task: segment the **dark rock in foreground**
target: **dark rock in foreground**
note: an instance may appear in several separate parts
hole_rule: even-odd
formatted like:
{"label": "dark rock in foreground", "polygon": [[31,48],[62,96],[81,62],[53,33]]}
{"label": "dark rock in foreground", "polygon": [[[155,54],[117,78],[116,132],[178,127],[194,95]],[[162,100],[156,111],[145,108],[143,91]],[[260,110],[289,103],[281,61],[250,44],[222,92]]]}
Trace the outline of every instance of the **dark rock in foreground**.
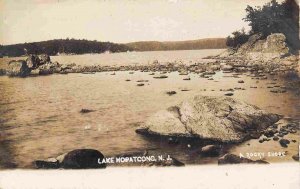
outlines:
{"label": "dark rock in foreground", "polygon": [[279,115],[268,113],[255,106],[227,97],[216,97],[202,96],[198,95],[181,103],[180,104],[158,112],[151,117],[143,124],[141,128],[136,130],[137,133],[148,136],[161,136],[170,137],[174,136],[179,137],[192,137],[222,142],[241,142],[249,138],[250,133],[253,131],[260,131],[273,124],[279,120]]}
{"label": "dark rock in foreground", "polygon": [[103,160],[104,156],[102,153],[96,150],[90,149],[76,149],[78,150],[74,150],[66,154],[62,162],[62,163],[61,167],[67,169],[84,169],[101,168],[105,168],[106,166],[106,164],[99,164],[98,161],[99,158],[100,162]]}
{"label": "dark rock in foreground", "polygon": [[252,160],[232,154],[225,154],[225,155],[221,157],[218,159],[218,163],[219,165],[230,164],[244,164],[242,163],[251,164],[269,164],[268,162],[261,160],[255,160],[257,161]]}
{"label": "dark rock in foreground", "polygon": [[102,153],[96,150],[92,149],[78,149],[59,156],[55,158],[50,158],[46,160],[38,160],[33,162],[36,168],[45,169],[55,169],[59,168],[70,169],[88,169],[105,168],[107,164],[103,163],[99,163],[98,160],[101,162],[103,160],[104,156]]}

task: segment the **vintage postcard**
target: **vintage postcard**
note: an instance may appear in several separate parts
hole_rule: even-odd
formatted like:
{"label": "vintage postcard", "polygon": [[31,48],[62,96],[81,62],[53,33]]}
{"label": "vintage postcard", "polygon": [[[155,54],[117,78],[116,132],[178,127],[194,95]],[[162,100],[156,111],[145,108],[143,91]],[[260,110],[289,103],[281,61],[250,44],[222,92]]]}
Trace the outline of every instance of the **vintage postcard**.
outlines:
{"label": "vintage postcard", "polygon": [[300,75],[299,56],[299,0],[156,0],[152,1],[140,0],[84,0],[0,0],[0,171],[15,170],[56,170],[62,172],[71,169],[104,169],[109,172],[112,168],[175,167],[179,170],[183,167],[210,165],[221,167],[237,164],[269,164],[264,166],[288,163],[299,166]]}

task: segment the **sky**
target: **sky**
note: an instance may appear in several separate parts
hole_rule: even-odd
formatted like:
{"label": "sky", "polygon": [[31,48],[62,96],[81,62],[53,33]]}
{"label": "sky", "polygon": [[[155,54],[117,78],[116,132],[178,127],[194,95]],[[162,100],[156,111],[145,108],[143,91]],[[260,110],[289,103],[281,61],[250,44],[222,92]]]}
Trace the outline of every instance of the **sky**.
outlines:
{"label": "sky", "polygon": [[270,1],[268,0],[45,0],[0,0],[0,44],[11,44],[68,38],[83,39],[123,43],[137,41],[169,41],[188,40],[204,38],[225,37],[234,31],[243,28],[249,29],[248,24],[241,20],[245,15],[245,9],[247,5],[256,6],[260,6]]}

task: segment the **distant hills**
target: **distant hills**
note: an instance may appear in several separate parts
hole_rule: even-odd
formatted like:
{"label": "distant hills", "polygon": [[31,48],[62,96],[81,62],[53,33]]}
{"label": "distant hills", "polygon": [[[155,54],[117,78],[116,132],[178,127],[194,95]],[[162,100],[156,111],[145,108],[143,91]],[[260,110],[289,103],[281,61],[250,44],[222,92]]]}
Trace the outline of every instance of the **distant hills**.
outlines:
{"label": "distant hills", "polygon": [[206,49],[217,49],[226,48],[226,39],[224,38],[208,38],[204,39],[195,40],[179,41],[167,41],[163,42],[155,41],[144,41],[129,43],[124,44],[136,51],[154,51],[175,50],[185,50]]}
{"label": "distant hills", "polygon": [[38,42],[26,43],[10,45],[0,45],[0,57],[5,56],[15,57],[18,56],[22,56],[26,54],[41,54],[45,53],[49,55],[68,54],[75,54],[98,53],[103,53],[108,51],[113,53],[116,52],[139,51],[154,51],[177,50],[182,50],[205,49],[215,49],[226,48],[226,38],[208,38],[206,39],[193,40],[181,41],[168,41],[164,42],[154,41],[144,41],[122,44],[113,43],[109,42],[104,42],[84,40],[70,39],[58,39],[46,41]]}

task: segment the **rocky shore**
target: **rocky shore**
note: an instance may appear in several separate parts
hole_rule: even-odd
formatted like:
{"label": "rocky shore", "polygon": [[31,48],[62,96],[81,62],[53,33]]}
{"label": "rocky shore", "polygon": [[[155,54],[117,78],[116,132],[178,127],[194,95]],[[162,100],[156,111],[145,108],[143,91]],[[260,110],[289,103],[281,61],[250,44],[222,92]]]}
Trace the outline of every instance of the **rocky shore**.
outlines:
{"label": "rocky shore", "polygon": [[194,73],[198,74],[202,77],[209,77],[217,71],[241,73],[246,72],[250,72],[250,76],[255,77],[260,77],[263,79],[267,79],[265,74],[276,75],[292,72],[299,73],[299,56],[291,53],[296,51],[288,48],[285,42],[285,36],[282,34],[272,34],[265,40],[260,40],[261,36],[257,35],[250,37],[249,41],[238,49],[235,50],[229,49],[217,56],[211,56],[205,57],[209,61],[190,64],[185,64],[178,62],[162,62],[154,61],[153,63],[146,65],[134,65],[112,66],[101,66],[103,65],[86,66],[76,65],[75,63],[69,64],[63,64],[51,61],[49,55],[29,55],[26,60],[13,60],[8,63],[8,69],[0,69],[0,75],[7,75],[13,77],[22,77],[44,75],[55,74],[80,73],[91,74],[97,72],[133,71],[152,72],[161,72],[162,74],[160,78],[164,78],[163,73],[178,71],[181,75],[188,75],[188,73]]}
{"label": "rocky shore", "polygon": [[[279,126],[278,122],[282,119],[283,115],[269,113],[245,102],[234,99],[234,91],[246,90],[243,86],[219,90],[224,92],[224,97],[196,96],[180,103],[158,112],[143,122],[135,132],[152,141],[158,139],[163,143],[176,146],[182,145],[194,153],[203,157],[218,157],[218,164],[245,163],[268,163],[262,160],[257,161],[239,157],[228,152],[227,148],[233,143],[237,144],[254,138],[260,143],[275,141],[283,148],[288,148],[290,144],[298,142],[284,137],[290,134],[299,133],[299,122],[292,120],[286,124]],[[271,93],[285,93],[290,90],[300,96],[299,57],[291,52],[285,43],[285,37],[281,34],[273,34],[263,41],[259,35],[252,36],[247,43],[236,50],[228,50],[217,56],[206,56],[207,61],[189,64],[185,64],[178,62],[161,62],[155,61],[151,64],[145,65],[103,66],[102,65],[84,66],[73,64],[63,64],[56,62],[52,62],[48,55],[29,55],[26,60],[9,61],[6,69],[0,70],[0,75],[6,75],[10,77],[30,77],[54,74],[67,74],[71,73],[92,74],[99,72],[110,72],[113,78],[120,71],[127,71],[133,75],[136,71],[145,72],[156,80],[168,79],[168,72],[179,72],[183,77],[184,82],[190,82],[192,73],[208,80],[214,80],[213,76],[218,72],[231,73],[230,77],[239,78],[238,84],[243,84],[245,80],[239,79],[242,74],[258,82],[272,78],[272,82],[267,87]],[[34,167],[39,168],[62,168],[66,169],[105,168],[106,164],[99,165],[96,161],[106,158],[100,151],[91,149],[78,149],[54,158],[34,161]],[[173,157],[172,160],[138,164],[142,166],[183,166],[185,163]],[[123,154],[117,156],[128,158],[134,156],[158,155],[154,152],[146,150],[135,153]],[[135,85],[139,87],[145,87],[149,80],[139,79]],[[164,93],[169,96],[178,95],[176,91],[171,90]],[[285,85],[278,85],[276,77],[285,80]],[[86,114],[95,110],[81,109],[80,114]],[[299,155],[293,154],[293,159],[299,162]],[[249,88],[258,88],[254,85]],[[189,91],[187,88],[180,91]],[[127,78],[127,82],[132,81]]]}

